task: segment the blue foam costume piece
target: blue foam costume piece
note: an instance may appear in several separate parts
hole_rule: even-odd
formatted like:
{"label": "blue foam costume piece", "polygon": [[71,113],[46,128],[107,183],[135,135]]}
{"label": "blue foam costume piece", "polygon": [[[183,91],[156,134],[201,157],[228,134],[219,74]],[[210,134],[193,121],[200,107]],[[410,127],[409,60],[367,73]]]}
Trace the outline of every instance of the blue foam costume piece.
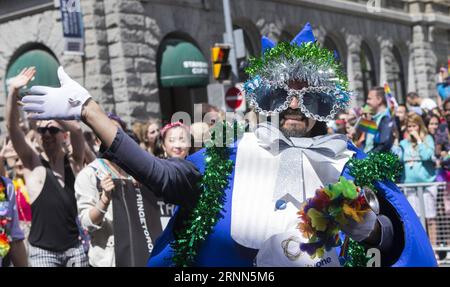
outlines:
{"label": "blue foam costume piece", "polygon": [[308,22],[300,32],[300,33],[297,34],[291,42],[292,46],[293,44],[297,44],[299,46],[304,43],[312,42],[313,44],[316,40],[315,37],[313,33],[312,28],[309,22]]}
{"label": "blue foam costume piece", "polygon": [[262,51],[261,52],[262,56],[267,50],[273,49],[271,48],[275,47],[275,42],[274,42],[269,38],[265,36],[263,36],[261,40]]}

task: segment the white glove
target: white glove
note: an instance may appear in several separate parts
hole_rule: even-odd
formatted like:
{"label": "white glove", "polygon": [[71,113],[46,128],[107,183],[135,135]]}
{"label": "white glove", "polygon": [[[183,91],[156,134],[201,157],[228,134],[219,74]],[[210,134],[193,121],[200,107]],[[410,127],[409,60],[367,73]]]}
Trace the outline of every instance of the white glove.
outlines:
{"label": "white glove", "polygon": [[371,210],[364,215],[363,221],[360,223],[358,223],[352,219],[349,219],[349,223],[342,227],[342,231],[346,234],[352,239],[358,242],[360,242],[368,238],[370,234],[373,230],[375,226],[377,219],[377,215]]}
{"label": "white glove", "polygon": [[72,79],[65,73],[63,68],[60,66],[57,71],[61,86],[60,88],[55,88],[43,86],[33,86],[29,91],[30,95],[23,97],[21,101],[24,105],[23,110],[29,113],[33,113],[30,116],[31,119],[60,119],[67,120],[80,119],[81,117],[82,106],[91,96],[88,91]]}

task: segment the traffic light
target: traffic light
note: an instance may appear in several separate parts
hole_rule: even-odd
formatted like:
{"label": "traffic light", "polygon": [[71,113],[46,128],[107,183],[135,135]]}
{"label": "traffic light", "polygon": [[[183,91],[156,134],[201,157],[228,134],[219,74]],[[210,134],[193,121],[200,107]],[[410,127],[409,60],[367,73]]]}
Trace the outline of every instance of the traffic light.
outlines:
{"label": "traffic light", "polygon": [[212,71],[213,69],[213,76],[215,80],[225,80],[229,78],[231,73],[231,66],[228,62],[228,58],[231,46],[227,44],[215,44],[211,50],[211,54],[213,66]]}

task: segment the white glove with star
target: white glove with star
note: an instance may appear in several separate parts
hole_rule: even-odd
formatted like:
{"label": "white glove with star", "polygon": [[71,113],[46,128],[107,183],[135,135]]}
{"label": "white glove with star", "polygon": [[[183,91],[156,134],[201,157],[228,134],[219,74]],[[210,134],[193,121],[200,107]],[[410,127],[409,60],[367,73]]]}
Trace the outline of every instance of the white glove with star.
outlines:
{"label": "white glove with star", "polygon": [[83,105],[91,96],[88,91],[67,75],[62,67],[60,66],[57,72],[61,87],[59,88],[55,88],[43,86],[34,86],[29,90],[28,95],[22,98],[23,110],[31,114],[28,116],[32,119],[60,119],[67,120],[80,119]]}

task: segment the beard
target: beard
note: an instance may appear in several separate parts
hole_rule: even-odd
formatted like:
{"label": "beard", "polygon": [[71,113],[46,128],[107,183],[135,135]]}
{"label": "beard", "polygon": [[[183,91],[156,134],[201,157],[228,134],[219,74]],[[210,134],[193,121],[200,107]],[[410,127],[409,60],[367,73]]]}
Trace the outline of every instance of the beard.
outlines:
{"label": "beard", "polygon": [[288,108],[288,109],[280,113],[279,118],[280,116],[280,130],[286,138],[293,137],[303,137],[308,136],[310,131],[314,125],[314,122],[310,121],[299,109],[295,109]]}

